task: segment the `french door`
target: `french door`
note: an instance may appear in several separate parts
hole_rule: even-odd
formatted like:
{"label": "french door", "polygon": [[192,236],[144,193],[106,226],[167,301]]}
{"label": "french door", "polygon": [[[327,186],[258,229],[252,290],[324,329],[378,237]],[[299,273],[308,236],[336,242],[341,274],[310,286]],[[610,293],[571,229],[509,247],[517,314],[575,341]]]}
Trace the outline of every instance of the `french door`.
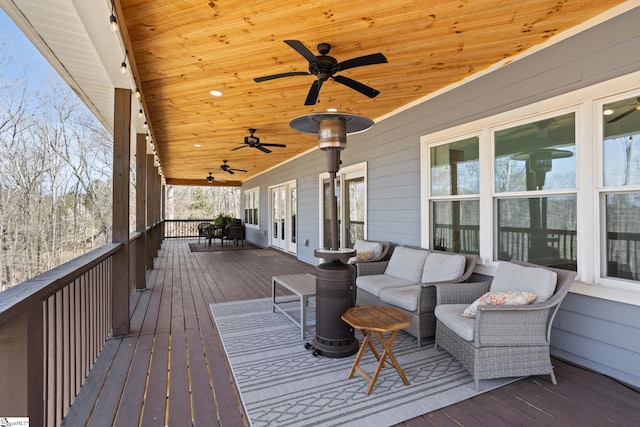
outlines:
{"label": "french door", "polygon": [[269,188],[270,197],[269,224],[269,245],[287,252],[296,253],[297,249],[296,223],[297,205],[297,198],[296,181],[291,181],[286,183],[277,185]]}
{"label": "french door", "polygon": [[[336,178],[336,193],[338,209],[339,247],[347,247],[352,248],[357,239],[366,239],[367,192],[366,187],[366,162],[360,164],[344,168],[338,171]],[[320,232],[320,240],[325,248],[331,248],[330,193],[329,174],[325,173],[320,176],[321,188]]]}

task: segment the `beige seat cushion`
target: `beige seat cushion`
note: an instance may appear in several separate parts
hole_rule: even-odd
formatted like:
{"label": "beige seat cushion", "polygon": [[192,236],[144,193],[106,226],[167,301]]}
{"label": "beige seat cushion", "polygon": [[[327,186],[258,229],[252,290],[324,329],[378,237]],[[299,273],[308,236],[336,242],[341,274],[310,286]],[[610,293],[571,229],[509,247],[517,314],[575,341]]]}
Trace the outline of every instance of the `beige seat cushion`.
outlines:
{"label": "beige seat cushion", "polygon": [[442,304],[435,307],[434,313],[437,319],[445,325],[446,327],[466,341],[473,341],[474,339],[475,318],[469,318],[462,315],[468,304]]}
{"label": "beige seat cushion", "polygon": [[381,301],[401,308],[408,311],[414,312],[417,310],[418,298],[421,286],[420,284],[408,286],[382,289],[379,297]]}
{"label": "beige seat cushion", "polygon": [[360,276],[356,278],[356,285],[358,289],[361,289],[371,294],[376,297],[380,297],[380,293],[382,289],[389,288],[403,287],[406,286],[416,284],[416,282],[412,282],[408,280],[385,274],[380,274],[376,275],[370,275]]}

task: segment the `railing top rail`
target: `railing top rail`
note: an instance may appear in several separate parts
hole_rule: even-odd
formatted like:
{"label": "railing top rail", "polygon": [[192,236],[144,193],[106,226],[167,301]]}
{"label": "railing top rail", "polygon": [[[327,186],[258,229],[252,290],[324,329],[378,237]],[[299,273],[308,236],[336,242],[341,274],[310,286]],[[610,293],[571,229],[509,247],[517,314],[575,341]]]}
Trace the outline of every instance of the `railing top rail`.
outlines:
{"label": "railing top rail", "polygon": [[109,243],[41,274],[20,284],[3,291],[0,295],[0,326],[35,302],[40,301],[59,290],[109,257],[122,248],[123,243]]}

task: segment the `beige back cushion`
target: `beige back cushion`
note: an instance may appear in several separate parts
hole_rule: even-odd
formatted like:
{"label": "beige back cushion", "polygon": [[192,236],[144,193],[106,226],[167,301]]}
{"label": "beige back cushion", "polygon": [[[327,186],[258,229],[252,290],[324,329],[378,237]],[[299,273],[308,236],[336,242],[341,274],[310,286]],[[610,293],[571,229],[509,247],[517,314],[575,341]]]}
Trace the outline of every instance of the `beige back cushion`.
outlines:
{"label": "beige back cushion", "polygon": [[380,242],[376,242],[361,240],[357,240],[354,244],[354,250],[356,250],[356,256],[358,259],[358,261],[375,261],[379,260],[382,254],[383,247]]}
{"label": "beige back cushion", "polygon": [[408,280],[414,283],[420,283],[421,278],[426,259],[429,252],[422,250],[414,249],[403,247],[396,247],[389,261],[385,274]]}
{"label": "beige back cushion", "polygon": [[490,288],[490,292],[513,291],[524,291],[533,293],[537,295],[534,304],[543,302],[547,300],[554,294],[557,281],[557,276],[555,272],[542,268],[522,266],[508,262],[501,261],[498,267]]}
{"label": "beige back cushion", "polygon": [[456,254],[452,254],[430,253],[426,260],[421,281],[422,283],[437,282],[443,282],[452,280],[462,276],[465,270],[466,263],[466,259],[464,255]]}

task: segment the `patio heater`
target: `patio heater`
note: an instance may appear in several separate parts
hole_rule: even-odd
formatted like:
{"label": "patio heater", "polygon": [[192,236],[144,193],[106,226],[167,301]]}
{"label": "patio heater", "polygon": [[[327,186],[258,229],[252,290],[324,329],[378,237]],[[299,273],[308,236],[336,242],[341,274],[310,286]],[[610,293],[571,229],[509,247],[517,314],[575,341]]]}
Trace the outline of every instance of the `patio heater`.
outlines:
{"label": "patio heater", "polygon": [[346,134],[364,131],[373,125],[373,121],[367,118],[355,115],[342,113],[315,113],[294,119],[289,123],[293,129],[306,133],[317,134],[320,149],[325,152],[330,180],[330,217],[331,247],[314,250],[314,256],[323,260],[316,268],[316,334],[311,343],[304,344],[306,348],[313,350],[313,354],[333,358],[347,357],[357,352],[359,345],[352,328],[341,319],[343,313],[354,305],[355,277],[355,267],[342,262],[355,255],[354,249],[339,248],[339,238],[336,187],[336,174],[340,167],[340,153],[346,146]]}

